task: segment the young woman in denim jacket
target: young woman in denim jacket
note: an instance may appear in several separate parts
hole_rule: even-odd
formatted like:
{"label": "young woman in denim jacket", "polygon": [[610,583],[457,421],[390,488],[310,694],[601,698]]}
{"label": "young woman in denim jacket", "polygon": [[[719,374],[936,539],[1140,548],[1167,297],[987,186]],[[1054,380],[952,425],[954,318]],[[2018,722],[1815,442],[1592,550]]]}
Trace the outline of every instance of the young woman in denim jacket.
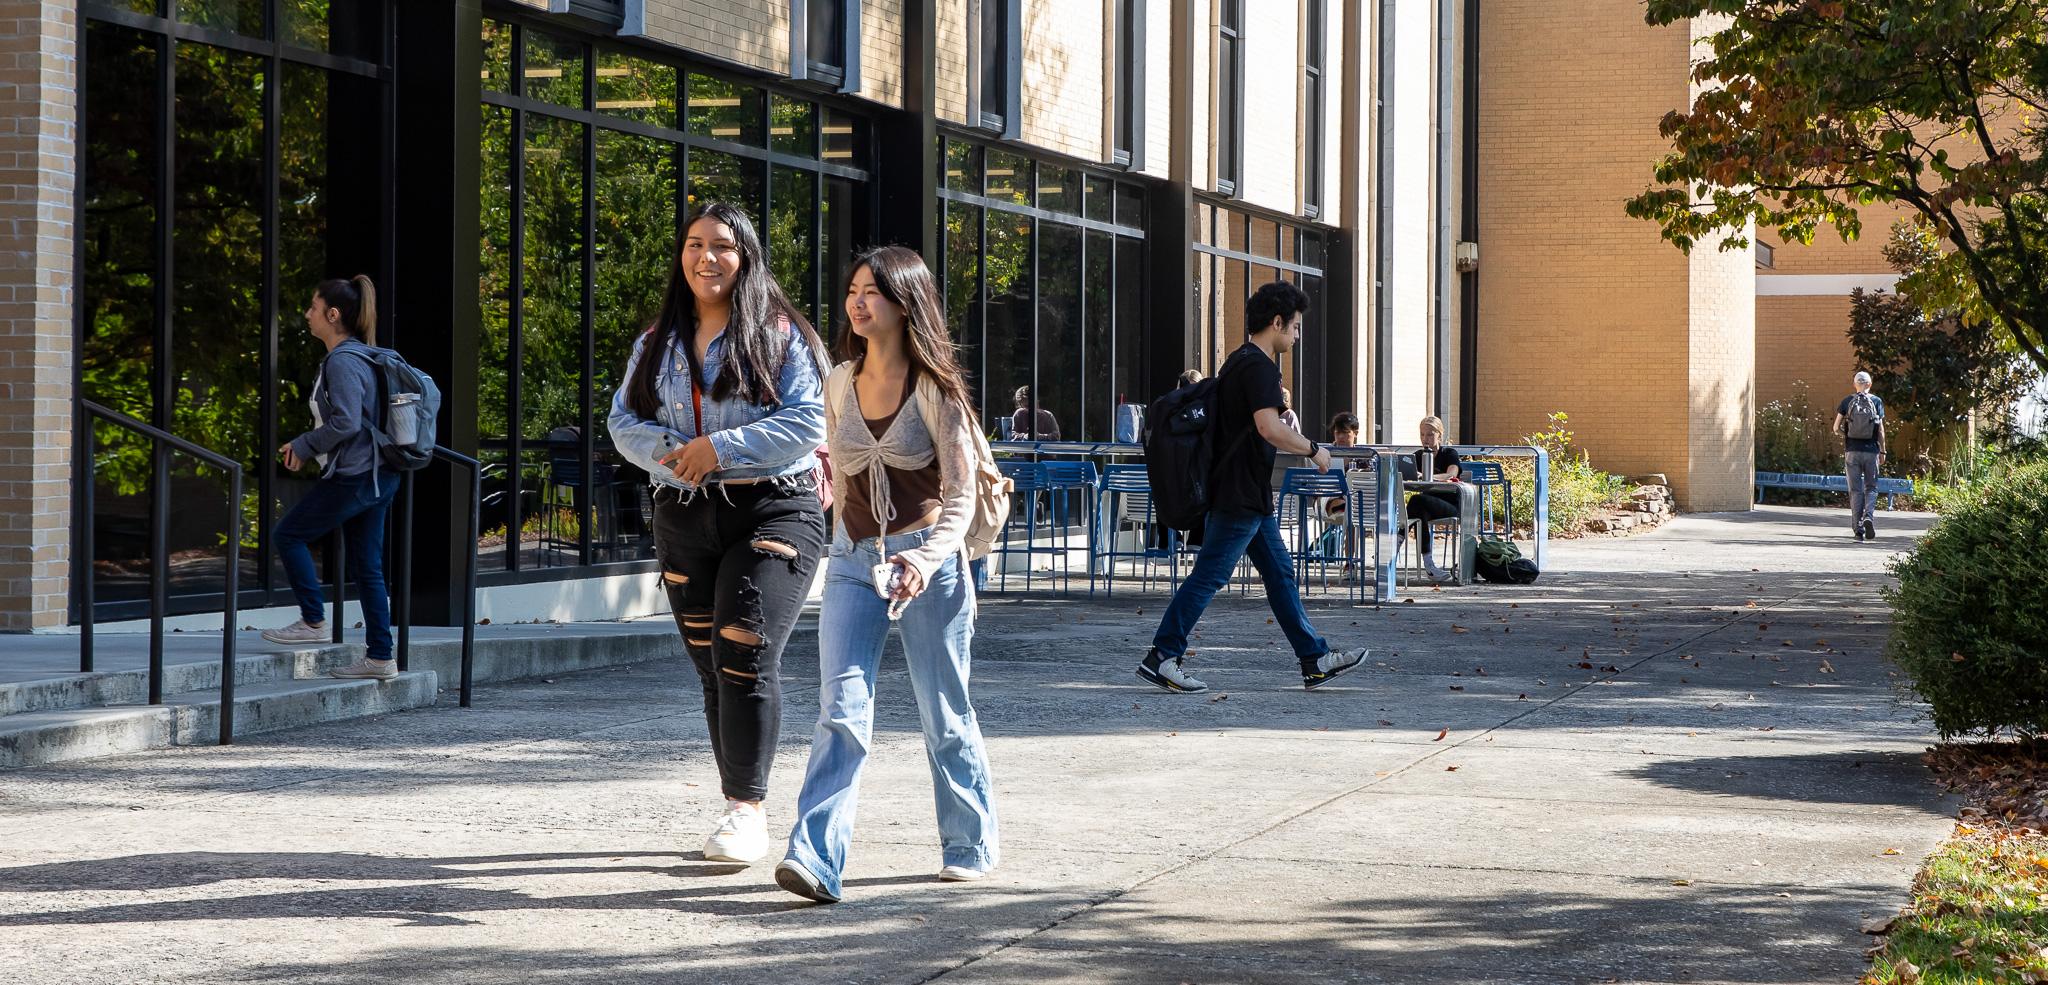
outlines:
{"label": "young woman in denim jacket", "polygon": [[973,457],[977,424],[944,320],[942,301],[933,276],[916,252],[885,246],[855,260],[843,298],[850,329],[842,338],[842,358],[827,386],[828,440],[838,476],[839,511],[820,618],[820,715],[786,857],[774,874],[782,888],[820,903],[839,900],[856,809],[857,785],[870,745],[877,666],[892,625],[898,628],[927,746],[942,845],[942,881],[972,881],[984,877],[998,862],[997,822],[985,746],[967,691],[976,594],[963,552],[977,491]]}
{"label": "young woman in denim jacket", "polygon": [[691,215],[658,317],[637,343],[609,412],[608,426],[619,455],[649,470],[653,480],[655,544],[673,613],[702,683],[705,717],[728,808],[703,847],[706,859],[749,863],[769,850],[763,802],[778,740],[780,713],[779,659],[811,586],[826,537],[814,472],[824,431],[822,342],[774,281],[755,228],[741,209],[714,201]]}

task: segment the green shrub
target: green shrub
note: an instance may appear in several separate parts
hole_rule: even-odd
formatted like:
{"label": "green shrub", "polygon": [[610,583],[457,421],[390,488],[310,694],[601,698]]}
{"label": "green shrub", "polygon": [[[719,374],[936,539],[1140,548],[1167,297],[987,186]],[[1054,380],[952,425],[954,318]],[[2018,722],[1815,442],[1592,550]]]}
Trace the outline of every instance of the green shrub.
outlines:
{"label": "green shrub", "polygon": [[[1621,505],[1631,489],[1625,478],[1593,468],[1586,453],[1571,446],[1576,434],[1567,429],[1568,415],[1560,412],[1549,415],[1550,426],[1544,431],[1524,436],[1521,443],[1544,448],[1550,456],[1549,516],[1552,534],[1580,531],[1591,517]],[[1516,530],[1534,529],[1534,460],[1514,457],[1503,462],[1503,473],[1513,485],[1510,524]]]}
{"label": "green shrub", "polygon": [[1896,617],[1886,655],[1909,675],[1912,688],[1931,706],[1934,723],[1944,737],[2008,731],[2024,736],[2048,734],[2048,462],[2004,467],[1981,481],[1958,487],[1936,498],[1943,515],[1913,553],[1891,563],[1898,585],[1885,591]]}

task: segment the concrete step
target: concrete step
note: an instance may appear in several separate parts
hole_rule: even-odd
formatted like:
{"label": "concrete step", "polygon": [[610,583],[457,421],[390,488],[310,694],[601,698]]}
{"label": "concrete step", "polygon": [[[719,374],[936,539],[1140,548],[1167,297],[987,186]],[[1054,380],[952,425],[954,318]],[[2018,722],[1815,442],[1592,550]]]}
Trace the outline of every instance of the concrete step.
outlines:
{"label": "concrete step", "polygon": [[[197,642],[187,638],[180,661],[165,665],[165,704],[145,707],[147,674],[128,651],[126,668],[91,674],[62,674],[59,662],[45,678],[0,684],[0,768],[60,762],[186,744],[213,744],[218,734],[220,660],[192,660]],[[236,736],[240,736],[436,704],[438,687],[456,688],[460,681],[460,642],[450,630],[433,629],[414,639],[407,672],[392,682],[329,680],[326,671],[359,658],[361,643],[282,649],[245,634],[236,657]],[[482,684],[684,657],[673,624],[480,626],[474,657],[474,681]],[[798,633],[815,632],[813,619],[800,622]],[[146,644],[128,639],[130,648]]]}
{"label": "concrete step", "polygon": [[[25,712],[0,718],[0,768],[36,765],[127,753],[179,745],[209,745],[217,742],[221,702],[217,692],[195,691],[168,696],[162,706],[130,705]],[[413,671],[391,681],[316,679],[261,683],[237,690],[235,701],[235,733],[237,738],[294,727],[434,705],[438,682],[432,671]]]}
{"label": "concrete step", "polygon": [[[144,704],[148,695],[147,669],[128,669],[67,675],[20,682],[0,683],[0,719],[17,714],[72,709]],[[354,660],[361,652],[360,646],[344,645],[278,650],[265,642],[259,650],[240,646],[236,660],[236,688],[324,676],[330,670]],[[166,696],[203,692],[218,692],[221,678],[221,662],[217,661],[166,663],[162,688]]]}

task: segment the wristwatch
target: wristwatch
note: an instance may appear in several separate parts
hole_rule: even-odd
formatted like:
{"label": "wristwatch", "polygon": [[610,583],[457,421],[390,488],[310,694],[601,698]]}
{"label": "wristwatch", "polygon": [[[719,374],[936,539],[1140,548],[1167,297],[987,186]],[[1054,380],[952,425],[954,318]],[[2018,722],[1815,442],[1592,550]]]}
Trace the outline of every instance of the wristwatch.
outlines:
{"label": "wristwatch", "polygon": [[1310,438],[1310,448],[1305,457],[1313,458],[1322,446],[1317,442]]}

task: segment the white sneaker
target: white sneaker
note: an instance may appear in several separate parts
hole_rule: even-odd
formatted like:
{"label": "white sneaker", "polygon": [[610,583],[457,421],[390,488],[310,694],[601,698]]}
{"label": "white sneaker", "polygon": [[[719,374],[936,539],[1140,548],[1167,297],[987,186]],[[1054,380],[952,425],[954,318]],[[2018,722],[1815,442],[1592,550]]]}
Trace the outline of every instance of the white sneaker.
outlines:
{"label": "white sneaker", "polygon": [[945,865],[938,874],[938,880],[944,882],[970,882],[983,880],[988,876],[990,870],[973,868],[959,865]]}
{"label": "white sneaker", "polygon": [[722,816],[713,832],[704,844],[703,853],[706,860],[741,863],[752,863],[766,854],[769,848],[765,810],[759,806],[728,800],[728,811]]}
{"label": "white sneaker", "polygon": [[1331,651],[1320,656],[1312,666],[1303,665],[1304,688],[1310,690],[1317,689],[1341,674],[1357,666],[1370,656],[1371,649],[1363,647],[1344,651]]}
{"label": "white sneaker", "polygon": [[285,627],[263,630],[260,635],[266,641],[286,645],[323,644],[331,641],[331,632],[327,627],[308,624],[305,620],[301,619]]}
{"label": "white sneaker", "polygon": [[1455,576],[1451,571],[1438,566],[1431,560],[1425,560],[1425,573],[1431,580],[1440,582],[1454,580]]}
{"label": "white sneaker", "polygon": [[1207,684],[1185,672],[1182,658],[1162,659],[1154,648],[1136,669],[1136,674],[1141,680],[1167,691],[1181,693],[1200,693],[1207,690]]}

